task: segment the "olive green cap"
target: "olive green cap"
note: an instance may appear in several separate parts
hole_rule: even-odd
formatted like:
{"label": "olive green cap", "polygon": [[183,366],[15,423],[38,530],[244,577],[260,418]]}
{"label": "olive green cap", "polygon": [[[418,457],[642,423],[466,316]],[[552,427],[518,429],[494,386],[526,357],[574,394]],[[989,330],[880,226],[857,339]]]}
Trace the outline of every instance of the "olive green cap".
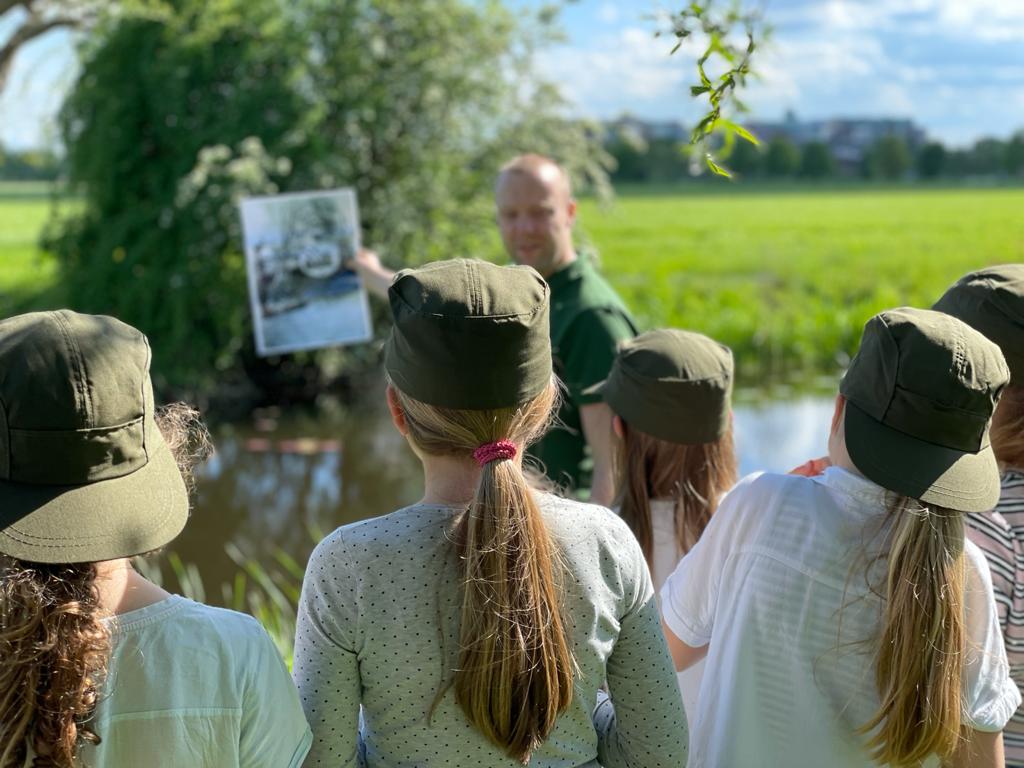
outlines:
{"label": "olive green cap", "polygon": [[552,380],[552,359],[549,332],[549,291],[544,279],[529,266],[500,266],[477,260],[449,260],[399,272],[388,291],[394,324],[385,346],[385,368],[394,386],[411,397],[431,405],[462,410],[481,410],[516,406],[538,396]]}
{"label": "olive green cap", "polygon": [[1024,384],[1024,264],[1009,264],[983,269],[967,274],[950,287],[932,308],[949,314],[965,322],[999,345],[1010,368],[1012,381]]}
{"label": "olive green cap", "polygon": [[1009,376],[1009,371],[998,347],[971,327],[949,315],[929,310],[901,308],[879,313],[865,324],[861,345],[839,387],[847,402],[844,421],[847,450],[855,466],[870,480],[890,490],[926,502],[965,512],[980,512],[993,508],[1000,495],[1000,475],[989,440],[990,419]]}
{"label": "olive green cap", "polygon": [[672,329],[660,329],[645,333],[621,344],[608,378],[586,391],[600,394],[609,407],[632,427],[659,439],[681,444],[696,444],[716,441],[727,431],[730,421],[730,401],[734,370],[733,356],[729,348],[699,333]]}
{"label": "olive green cap", "polygon": [[135,555],[164,546],[180,532],[188,517],[188,494],[174,459],[155,424],[153,395],[149,373],[150,349],[144,334],[114,318],[61,311],[25,314],[0,321],[0,553],[24,560],[49,563],[93,562]]}

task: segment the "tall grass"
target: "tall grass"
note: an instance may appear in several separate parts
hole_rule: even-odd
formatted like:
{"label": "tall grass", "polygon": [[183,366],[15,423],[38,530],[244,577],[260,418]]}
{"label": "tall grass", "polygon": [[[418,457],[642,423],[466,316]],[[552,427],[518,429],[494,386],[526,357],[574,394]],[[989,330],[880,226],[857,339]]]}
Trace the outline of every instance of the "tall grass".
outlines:
{"label": "tall grass", "polygon": [[646,328],[668,325],[702,331],[733,347],[744,383],[758,385],[767,379],[803,378],[810,372],[832,372],[843,365],[855,349],[864,322],[879,310],[900,305],[930,306],[951,282],[967,271],[991,264],[1024,261],[1024,189],[849,188],[812,190],[797,187],[785,192],[744,192],[741,185],[731,193],[621,196],[606,211],[590,200],[581,205],[580,220],[584,233],[600,254],[604,271]]}
{"label": "tall grass", "polygon": [[40,182],[0,182],[0,318],[25,311],[56,308],[65,305],[71,296],[66,287],[60,283],[55,258],[40,249],[39,241],[45,226],[54,212],[73,211],[80,203],[72,198],[56,198],[52,185]]}
{"label": "tall grass", "polygon": [[[703,331],[730,345],[736,353],[742,383],[757,386],[768,380],[803,379],[812,373],[832,373],[844,364],[855,347],[865,320],[881,309],[904,304],[929,306],[953,280],[971,269],[994,263],[1024,262],[1024,189],[848,186],[766,188],[726,184],[682,189],[627,188],[607,210],[591,199],[580,204],[581,236],[599,251],[605,272],[646,328],[669,325]],[[74,302],[73,292],[59,282],[56,264],[36,246],[52,205],[46,186],[0,183],[0,315]],[[78,201],[65,199],[61,205],[70,210]]]}

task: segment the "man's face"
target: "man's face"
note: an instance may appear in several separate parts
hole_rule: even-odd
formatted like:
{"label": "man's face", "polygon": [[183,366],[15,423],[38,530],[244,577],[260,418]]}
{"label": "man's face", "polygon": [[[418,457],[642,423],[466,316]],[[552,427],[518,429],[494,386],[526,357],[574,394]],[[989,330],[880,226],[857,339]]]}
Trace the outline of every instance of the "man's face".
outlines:
{"label": "man's face", "polygon": [[557,166],[546,166],[536,171],[506,171],[499,178],[496,188],[497,221],[504,245],[509,255],[516,263],[533,267],[545,278],[557,270],[573,255],[572,232],[576,207],[568,192],[567,186]]}

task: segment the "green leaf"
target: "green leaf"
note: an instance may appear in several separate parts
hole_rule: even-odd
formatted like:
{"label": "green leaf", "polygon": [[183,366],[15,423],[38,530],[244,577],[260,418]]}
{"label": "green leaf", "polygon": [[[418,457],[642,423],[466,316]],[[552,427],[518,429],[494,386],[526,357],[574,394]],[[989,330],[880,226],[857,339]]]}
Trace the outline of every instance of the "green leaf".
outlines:
{"label": "green leaf", "polygon": [[691,86],[691,96],[695,97],[708,92],[711,90],[710,87],[703,85],[699,86]]}
{"label": "green leaf", "polygon": [[705,157],[706,163],[709,169],[715,174],[731,180],[733,177],[732,173],[726,168],[716,163],[709,152]]}
{"label": "green leaf", "polygon": [[756,146],[760,146],[760,140],[752,133],[740,125],[724,118],[719,118],[719,124],[725,129],[737,135]]}
{"label": "green leaf", "polygon": [[704,70],[704,62],[706,61],[707,55],[697,61],[697,67],[700,79],[702,84],[710,89],[713,85]]}

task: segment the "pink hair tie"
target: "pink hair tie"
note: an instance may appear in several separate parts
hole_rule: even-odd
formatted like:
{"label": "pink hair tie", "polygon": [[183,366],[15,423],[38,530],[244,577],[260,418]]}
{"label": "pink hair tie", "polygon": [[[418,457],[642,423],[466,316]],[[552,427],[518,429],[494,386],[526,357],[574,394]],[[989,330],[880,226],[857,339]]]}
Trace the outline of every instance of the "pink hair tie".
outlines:
{"label": "pink hair tie", "polygon": [[481,467],[493,461],[513,459],[517,453],[517,448],[515,444],[508,440],[499,440],[499,441],[483,444],[473,451],[473,456]]}

